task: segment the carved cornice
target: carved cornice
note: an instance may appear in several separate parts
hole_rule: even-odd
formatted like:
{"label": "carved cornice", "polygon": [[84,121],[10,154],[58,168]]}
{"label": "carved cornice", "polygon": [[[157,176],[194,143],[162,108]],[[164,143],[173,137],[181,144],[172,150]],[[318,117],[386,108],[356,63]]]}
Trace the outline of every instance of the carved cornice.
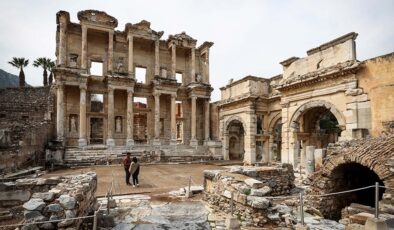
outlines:
{"label": "carved cornice", "polygon": [[118,23],[117,19],[114,17],[109,15],[105,12],[104,11],[92,10],[86,10],[82,11],[79,11],[78,14],[78,19],[82,22],[90,22],[90,23],[102,25],[112,27],[114,28],[117,27]]}
{"label": "carved cornice", "polygon": [[301,76],[291,77],[284,79],[276,85],[274,85],[274,89],[281,91],[281,92],[290,90],[295,88],[299,88],[316,84],[316,83],[324,81],[329,79],[336,78],[344,76],[351,74],[355,74],[359,69],[361,65],[359,61],[352,60],[343,63],[339,63],[336,65],[326,68],[305,74]]}

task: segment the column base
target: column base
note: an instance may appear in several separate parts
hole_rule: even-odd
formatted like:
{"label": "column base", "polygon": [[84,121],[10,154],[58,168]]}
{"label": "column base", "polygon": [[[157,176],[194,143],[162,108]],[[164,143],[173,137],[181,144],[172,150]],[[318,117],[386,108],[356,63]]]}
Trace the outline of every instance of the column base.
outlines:
{"label": "column base", "polygon": [[129,147],[133,146],[134,144],[134,140],[132,139],[127,139],[126,142],[126,146]]}
{"label": "column base", "polygon": [[87,140],[85,139],[80,138],[78,141],[78,145],[79,147],[83,147],[87,146]]}
{"label": "column base", "polygon": [[198,142],[197,139],[191,139],[190,142],[190,146],[194,147],[198,146]]}
{"label": "column base", "polygon": [[114,145],[115,147],[115,143],[114,139],[107,139],[106,142],[107,146],[113,147]]}
{"label": "column base", "polygon": [[170,144],[171,145],[177,145],[177,140],[175,139],[171,139]]}
{"label": "column base", "polygon": [[206,139],[205,141],[204,139],[204,145],[207,146],[210,144],[210,139]]}
{"label": "column base", "polygon": [[160,146],[161,144],[161,143],[160,139],[154,139],[153,141],[153,145],[156,146]]}

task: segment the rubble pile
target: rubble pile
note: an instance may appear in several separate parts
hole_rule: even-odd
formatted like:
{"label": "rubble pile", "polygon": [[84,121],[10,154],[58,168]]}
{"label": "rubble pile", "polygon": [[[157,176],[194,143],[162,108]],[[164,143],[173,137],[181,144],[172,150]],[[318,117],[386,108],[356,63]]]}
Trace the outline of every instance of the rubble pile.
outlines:
{"label": "rubble pile", "polygon": [[[20,179],[15,182],[7,182],[0,185],[6,190],[1,193],[2,202],[0,202],[2,206],[11,206],[15,209],[17,205],[22,205],[23,209],[23,223],[30,223],[48,221],[56,221],[51,223],[46,223],[34,225],[26,225],[20,229],[78,229],[85,219],[71,220],[71,218],[86,216],[94,210],[96,203],[95,193],[97,186],[97,177],[95,172],[89,172],[84,174],[68,176],[46,178]],[[9,202],[5,201],[8,196]]]}
{"label": "rubble pile", "polygon": [[293,209],[287,206],[275,203],[273,196],[280,195],[289,195],[291,190],[294,186],[294,179],[293,170],[291,165],[284,164],[273,167],[249,167],[245,166],[241,167],[237,166],[230,168],[230,170],[208,170],[204,171],[204,191],[205,189],[204,199],[211,205],[213,210],[219,210],[227,213],[231,213],[231,208],[230,201],[233,197],[234,209],[234,215],[237,216],[243,226],[249,226],[262,227],[268,224],[279,226],[291,226],[295,223]]}

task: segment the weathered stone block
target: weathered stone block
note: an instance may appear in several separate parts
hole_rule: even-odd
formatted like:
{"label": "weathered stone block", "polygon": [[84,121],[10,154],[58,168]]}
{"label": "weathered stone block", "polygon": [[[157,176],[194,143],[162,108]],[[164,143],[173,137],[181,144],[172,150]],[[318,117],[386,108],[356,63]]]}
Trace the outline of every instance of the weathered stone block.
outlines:
{"label": "weathered stone block", "polygon": [[41,199],[37,198],[32,198],[27,202],[23,204],[23,208],[30,211],[40,211],[46,206],[45,202]]}

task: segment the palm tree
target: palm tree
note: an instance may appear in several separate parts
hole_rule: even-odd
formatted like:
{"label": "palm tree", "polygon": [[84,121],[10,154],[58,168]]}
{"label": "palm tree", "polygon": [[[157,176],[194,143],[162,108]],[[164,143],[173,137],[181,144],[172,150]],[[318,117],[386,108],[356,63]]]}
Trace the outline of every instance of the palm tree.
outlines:
{"label": "palm tree", "polygon": [[28,59],[23,58],[19,58],[13,57],[12,61],[9,61],[8,63],[17,68],[20,69],[19,78],[19,87],[21,87],[21,88],[25,87],[25,76],[23,71],[23,67],[26,67],[28,65],[29,61]]}
{"label": "palm tree", "polygon": [[49,66],[48,64],[48,69],[50,72],[49,78],[49,82],[48,82],[50,86],[53,82],[53,68],[55,67],[55,63],[54,61],[50,61]]}
{"label": "palm tree", "polygon": [[43,85],[46,86],[48,85],[48,80],[47,75],[48,77],[47,70],[50,64],[51,60],[51,59],[43,57],[39,58],[38,58],[34,61],[33,66],[37,67],[41,66],[44,69],[43,74]]}

